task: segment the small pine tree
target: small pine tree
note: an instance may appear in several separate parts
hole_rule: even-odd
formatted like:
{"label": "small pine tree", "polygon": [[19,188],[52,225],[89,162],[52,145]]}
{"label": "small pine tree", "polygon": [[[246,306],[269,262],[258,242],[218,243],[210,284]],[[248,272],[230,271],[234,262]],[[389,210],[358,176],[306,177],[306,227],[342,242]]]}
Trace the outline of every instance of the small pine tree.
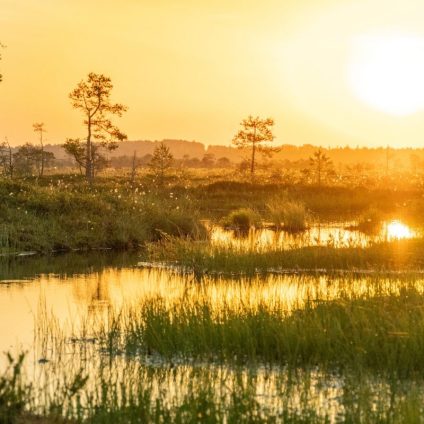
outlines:
{"label": "small pine tree", "polygon": [[33,131],[39,134],[40,150],[40,165],[39,176],[43,178],[44,172],[45,160],[45,156],[43,140],[43,134],[46,132],[44,123],[33,123]]}
{"label": "small pine tree", "polygon": [[157,186],[163,187],[164,185],[166,175],[169,170],[173,164],[174,158],[170,151],[169,147],[161,143],[155,149],[152,158],[149,163],[149,166],[153,173],[157,182]]}
{"label": "small pine tree", "polygon": [[275,152],[279,150],[263,143],[271,142],[275,139],[271,129],[274,124],[274,120],[270,118],[262,119],[258,117],[254,117],[250,115],[247,119],[244,119],[241,123],[242,128],[234,137],[232,141],[234,145],[241,149],[247,148],[251,148],[250,170],[251,178],[253,179],[255,171],[256,157],[256,152],[258,151],[266,155],[270,156]]}
{"label": "small pine tree", "polygon": [[320,187],[323,179],[329,174],[333,167],[333,163],[329,157],[325,154],[321,148],[314,152],[313,156],[309,158],[310,166],[315,174],[316,176],[316,180],[318,187]]}

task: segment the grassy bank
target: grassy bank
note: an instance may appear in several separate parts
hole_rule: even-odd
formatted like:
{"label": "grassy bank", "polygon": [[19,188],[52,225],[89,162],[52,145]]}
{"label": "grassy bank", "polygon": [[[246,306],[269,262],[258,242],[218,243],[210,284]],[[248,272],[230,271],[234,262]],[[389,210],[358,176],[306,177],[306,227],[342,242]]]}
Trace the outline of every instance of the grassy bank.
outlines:
{"label": "grassy bank", "polygon": [[194,198],[199,199],[202,215],[212,218],[216,216],[221,217],[226,215],[233,210],[244,207],[249,207],[259,212],[267,219],[272,220],[272,213],[269,213],[267,205],[276,198],[284,198],[304,204],[307,210],[311,212],[315,218],[334,220],[349,220],[356,217],[371,208],[380,211],[383,215],[393,213],[406,218],[423,218],[423,208],[422,191],[418,189],[412,190],[375,189],[363,187],[350,187],[327,186],[323,187],[300,185],[246,183],[231,181],[222,181],[214,183],[199,185],[190,189]]}
{"label": "grassy bank", "polygon": [[58,177],[54,179],[39,181],[18,181],[0,180],[0,252],[23,251],[33,250],[43,252],[58,250],[87,249],[99,249],[103,248],[124,249],[138,248],[146,242],[160,239],[163,233],[172,234],[176,236],[197,236],[202,230],[193,201],[186,195],[176,196],[160,192],[148,192],[139,187],[111,179],[100,180],[91,188],[82,178],[68,177],[63,180]]}
{"label": "grassy bank", "polygon": [[[137,248],[145,242],[160,239],[162,233],[177,236],[196,236],[199,232],[199,217],[219,220],[239,209],[250,209],[262,220],[275,220],[276,209],[284,226],[304,227],[306,218],[298,219],[300,208],[293,222],[293,212],[287,217],[287,206],[301,205],[304,216],[308,211],[313,219],[351,219],[371,208],[384,216],[390,213],[416,223],[422,222],[422,197],[419,191],[370,190],[365,188],[290,186],[279,184],[256,184],[228,181],[210,183],[206,180],[201,183],[176,179],[159,190],[150,177],[144,176],[132,181],[125,177],[99,176],[91,187],[81,176],[55,175],[41,179],[32,178],[16,180],[0,179],[0,252],[33,250],[43,252],[58,250],[110,248],[117,249]],[[283,201],[276,204],[276,198]]]}

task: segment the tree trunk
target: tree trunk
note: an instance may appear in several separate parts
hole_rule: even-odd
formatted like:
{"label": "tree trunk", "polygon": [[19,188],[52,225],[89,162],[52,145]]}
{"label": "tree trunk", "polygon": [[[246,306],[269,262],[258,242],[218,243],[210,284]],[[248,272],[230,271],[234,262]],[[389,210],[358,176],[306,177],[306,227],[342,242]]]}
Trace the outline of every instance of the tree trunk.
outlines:
{"label": "tree trunk", "polygon": [[14,168],[13,161],[13,156],[12,149],[8,141],[7,140],[9,152],[9,170],[10,178],[13,179],[13,166]]}
{"label": "tree trunk", "polygon": [[43,138],[43,134],[41,130],[40,135],[41,153],[41,165],[39,175],[39,177],[43,177],[44,171],[44,153]]}
{"label": "tree trunk", "polygon": [[90,185],[93,181],[94,174],[92,157],[92,153],[91,132],[91,118],[89,115],[87,124],[88,130],[86,149],[86,177]]}
{"label": "tree trunk", "polygon": [[136,162],[137,160],[136,155],[136,151],[134,151],[132,164],[131,181],[132,185],[134,185],[136,175],[137,171],[137,166]]}
{"label": "tree trunk", "polygon": [[321,161],[319,158],[318,163],[318,187],[322,186],[321,185]]}
{"label": "tree trunk", "polygon": [[251,167],[251,178],[253,181],[254,176],[255,166],[255,160],[256,142],[256,128],[255,126],[254,132],[252,148]]}

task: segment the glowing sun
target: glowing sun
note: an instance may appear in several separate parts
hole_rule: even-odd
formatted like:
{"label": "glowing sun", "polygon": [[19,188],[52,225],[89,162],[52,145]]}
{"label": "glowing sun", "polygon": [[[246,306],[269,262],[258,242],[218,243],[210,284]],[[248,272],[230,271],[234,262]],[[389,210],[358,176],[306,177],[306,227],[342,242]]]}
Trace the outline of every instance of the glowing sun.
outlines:
{"label": "glowing sun", "polygon": [[348,67],[348,78],[350,87],[358,98],[378,110],[394,115],[403,116],[413,114],[424,107],[424,39],[416,36],[397,34],[379,34],[375,35],[362,35],[354,39],[353,50]]}

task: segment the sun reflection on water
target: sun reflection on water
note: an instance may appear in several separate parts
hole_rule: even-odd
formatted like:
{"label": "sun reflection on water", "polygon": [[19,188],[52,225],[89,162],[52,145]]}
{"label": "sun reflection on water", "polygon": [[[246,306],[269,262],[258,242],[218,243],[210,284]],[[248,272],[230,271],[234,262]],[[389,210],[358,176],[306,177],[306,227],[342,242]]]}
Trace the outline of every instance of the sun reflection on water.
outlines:
{"label": "sun reflection on water", "polygon": [[211,226],[211,243],[217,246],[227,247],[238,251],[242,250],[252,250],[258,252],[266,251],[277,248],[284,249],[300,248],[310,246],[329,246],[338,248],[351,247],[367,247],[372,243],[376,243],[417,237],[421,235],[421,231],[417,229],[413,229],[398,219],[394,219],[389,221],[383,221],[379,226],[376,234],[370,234],[360,230],[359,227],[351,223],[343,223],[311,224],[308,229],[300,233],[293,234],[268,228],[251,228],[248,232],[240,234],[233,230],[229,230],[218,226]]}
{"label": "sun reflection on water", "polygon": [[386,232],[388,241],[393,240],[408,239],[416,236],[416,233],[409,227],[400,221],[398,220],[394,220],[386,223]]}

